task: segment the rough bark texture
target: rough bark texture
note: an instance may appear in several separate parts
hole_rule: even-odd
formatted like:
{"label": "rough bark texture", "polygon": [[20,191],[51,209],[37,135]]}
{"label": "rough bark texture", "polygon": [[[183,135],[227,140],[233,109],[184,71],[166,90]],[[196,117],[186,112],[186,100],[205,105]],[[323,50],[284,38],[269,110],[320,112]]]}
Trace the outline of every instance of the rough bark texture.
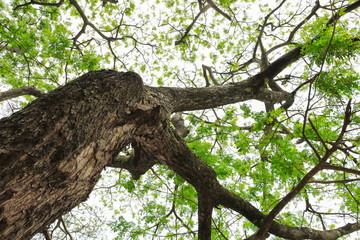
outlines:
{"label": "rough bark texture", "polygon": [[115,156],[130,140],[130,133],[134,123],[129,123],[133,115],[131,98],[135,101],[141,96],[142,82],[138,75],[131,73],[104,72],[89,73],[65,86],[56,90],[37,100],[22,111],[0,121],[0,239],[19,239],[30,238],[42,228],[86,199],[100,176],[100,172],[109,159]]}
{"label": "rough bark texture", "polygon": [[[193,153],[169,123],[171,113],[183,110],[190,110],[213,107],[253,99],[258,99],[273,103],[287,100],[291,94],[279,91],[271,91],[263,88],[264,79],[259,75],[241,83],[200,89],[156,88],[144,86],[139,75],[131,72],[123,73],[112,71],[97,71],[91,72],[44,96],[35,101],[26,108],[9,117],[0,120],[0,239],[28,239],[45,228],[52,222],[87,198],[98,179],[105,165],[116,165],[117,154],[126,146],[131,144],[135,151],[123,166],[131,172],[134,178],[138,178],[156,163],[165,164],[196,188],[199,200],[199,239],[211,239],[211,219],[212,209],[219,204],[237,211],[259,227],[266,216],[248,202],[223,188],[217,180],[215,171]],[[359,224],[355,223],[330,231],[318,231],[302,228],[294,228],[273,222],[268,232],[291,239],[333,239],[318,236],[334,236],[342,232],[351,232],[360,228]],[[280,71],[277,66],[274,71]]]}
{"label": "rough bark texture", "polygon": [[[200,93],[192,89],[164,88],[153,88],[144,86],[140,77],[134,73],[120,73],[113,71],[98,71],[89,73],[35,101],[22,111],[0,121],[0,238],[7,239],[29,238],[78,204],[86,199],[97,181],[104,166],[115,159],[120,150],[131,143],[136,152],[129,163],[136,179],[156,163],[166,164],[194,186],[201,194],[216,199],[216,195],[208,194],[208,190],[220,188],[214,171],[192,153],[183,141],[171,128],[168,121],[172,112],[187,108],[194,109],[212,107],[259,97],[263,98],[270,96],[258,91],[258,84],[247,82],[227,86],[199,89]],[[204,204],[206,211],[210,213],[215,201],[205,200]],[[276,97],[287,98],[287,94],[281,93]],[[211,216],[204,216],[204,219],[211,219]],[[207,201],[212,204],[206,206]]]}

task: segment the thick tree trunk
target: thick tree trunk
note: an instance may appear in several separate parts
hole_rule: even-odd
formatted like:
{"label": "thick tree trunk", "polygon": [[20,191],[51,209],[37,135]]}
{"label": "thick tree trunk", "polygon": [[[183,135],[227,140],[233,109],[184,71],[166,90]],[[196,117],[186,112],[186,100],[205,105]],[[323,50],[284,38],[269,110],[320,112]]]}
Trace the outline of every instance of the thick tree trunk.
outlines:
{"label": "thick tree trunk", "polygon": [[132,112],[133,105],[141,96],[143,85],[140,77],[133,73],[120,73],[113,71],[91,72],[35,101],[22,111],[0,121],[0,239],[24,239],[29,238],[78,204],[86,199],[100,176],[101,171],[107,162],[119,152],[123,147],[131,142],[131,132],[135,125],[130,121],[138,116]]}

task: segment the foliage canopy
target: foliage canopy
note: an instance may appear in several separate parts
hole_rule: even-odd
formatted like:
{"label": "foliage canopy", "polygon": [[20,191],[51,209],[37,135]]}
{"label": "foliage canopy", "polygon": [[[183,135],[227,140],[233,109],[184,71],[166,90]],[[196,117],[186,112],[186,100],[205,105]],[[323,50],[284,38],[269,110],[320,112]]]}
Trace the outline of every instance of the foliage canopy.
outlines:
{"label": "foliage canopy", "polygon": [[[359,11],[360,1],[317,1],[209,0],[140,0],[112,0],[8,1],[0,0],[0,79],[2,88],[18,88],[31,85],[44,92],[48,92],[89,71],[103,69],[138,72],[147,85],[193,88],[233,84],[250,79],[265,70],[288,53],[300,49],[300,56],[283,64],[280,71],[266,79],[269,90],[290,92],[293,98],[281,103],[250,101],[196,111],[184,111],[182,115],[189,133],[184,139],[193,152],[215,170],[219,181],[226,188],[248,201],[265,214],[274,214],[275,221],[294,227],[307,227],[326,231],[338,228],[348,223],[355,224],[353,230],[345,233],[343,239],[353,239],[360,227],[359,219],[360,209],[359,129],[360,125],[359,108],[360,73],[359,69],[360,32]],[[90,201],[81,205],[52,226],[54,237],[71,239],[70,235],[83,239],[101,239],[106,234],[117,239],[197,239],[197,190],[166,166],[156,165],[138,180],[134,181],[125,169],[107,168]],[[246,239],[259,229],[238,212],[219,206],[212,214],[212,239]],[[33,100],[32,95],[20,100],[23,105]],[[122,155],[130,155],[133,149],[124,149]]]}

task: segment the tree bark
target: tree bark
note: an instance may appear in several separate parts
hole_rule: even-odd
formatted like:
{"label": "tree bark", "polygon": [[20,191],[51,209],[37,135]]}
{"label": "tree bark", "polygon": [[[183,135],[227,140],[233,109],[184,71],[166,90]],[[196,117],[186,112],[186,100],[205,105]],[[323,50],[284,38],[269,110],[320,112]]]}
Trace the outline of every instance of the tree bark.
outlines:
{"label": "tree bark", "polygon": [[[93,71],[37,99],[27,107],[11,116],[0,120],[0,239],[28,239],[37,233],[43,231],[48,225],[80,203],[86,200],[97,181],[105,165],[115,165],[119,152],[129,144],[133,147],[134,153],[123,166],[131,172],[134,178],[138,178],[156,163],[165,164],[196,188],[199,198],[199,239],[209,239],[211,235],[211,215],[213,207],[220,204],[239,212],[259,227],[266,216],[245,200],[224,189],[217,180],[215,171],[193,153],[183,140],[169,124],[171,113],[178,111],[209,108],[251,99],[256,99],[275,103],[285,100],[292,94],[280,91],[274,92],[263,88],[260,83],[264,81],[258,76],[236,84],[196,89],[162,88],[145,87],[140,76],[131,72],[124,73],[113,71]],[[273,223],[269,231],[285,238],[291,231],[295,230],[296,239],[309,238],[316,233],[311,229],[298,229]],[[359,224],[352,224],[339,229],[345,232],[360,228]]]}
{"label": "tree bark", "polygon": [[[214,171],[192,153],[180,137],[173,132],[169,124],[170,114],[175,111],[199,109],[232,103],[258,97],[262,98],[270,96],[256,89],[258,85],[247,81],[238,84],[219,87],[198,89],[154,88],[143,86],[141,77],[133,72],[123,73],[112,71],[96,71],[87,74],[41,97],[24,109],[0,121],[0,239],[10,239],[29,238],[87,198],[98,179],[102,170],[107,163],[112,162],[123,148],[131,143],[135,152],[129,167],[137,178],[156,163],[166,164],[191,183],[198,190],[212,188],[214,184],[218,185]],[[276,93],[278,98],[287,98],[286,93]],[[202,177],[206,174],[209,181]]]}
{"label": "tree bark", "polygon": [[35,101],[27,107],[11,116],[0,120],[0,239],[26,239],[31,237],[56,219],[86,199],[100,176],[101,171],[110,158],[116,156],[121,149],[131,141],[131,132],[134,127],[133,118],[133,105],[141,96],[143,85],[140,77],[133,73],[120,73],[113,71],[91,72]]}

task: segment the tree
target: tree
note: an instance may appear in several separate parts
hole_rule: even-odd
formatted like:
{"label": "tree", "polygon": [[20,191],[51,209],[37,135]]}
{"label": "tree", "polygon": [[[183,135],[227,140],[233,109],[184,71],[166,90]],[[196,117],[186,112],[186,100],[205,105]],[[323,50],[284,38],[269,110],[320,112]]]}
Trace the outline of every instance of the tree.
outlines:
{"label": "tree", "polygon": [[[2,239],[28,239],[41,232],[50,240],[49,225],[88,198],[105,167],[127,170],[133,176],[131,182],[121,174],[116,185],[128,190],[120,194],[132,193],[143,185],[169,189],[167,194],[154,193],[143,211],[148,214],[136,224],[120,217],[109,225],[120,235],[135,239],[147,234],[177,239],[211,239],[266,239],[270,234],[285,239],[338,239],[359,230],[359,141],[358,91],[359,17],[360,1],[299,2],[229,1],[132,1],[17,1],[1,2],[0,32],[1,80],[4,87],[13,88],[0,94],[1,102],[25,94],[24,108],[0,120],[0,235]],[[193,222],[193,215],[197,210],[197,222]],[[140,198],[146,195],[139,191]]]}

